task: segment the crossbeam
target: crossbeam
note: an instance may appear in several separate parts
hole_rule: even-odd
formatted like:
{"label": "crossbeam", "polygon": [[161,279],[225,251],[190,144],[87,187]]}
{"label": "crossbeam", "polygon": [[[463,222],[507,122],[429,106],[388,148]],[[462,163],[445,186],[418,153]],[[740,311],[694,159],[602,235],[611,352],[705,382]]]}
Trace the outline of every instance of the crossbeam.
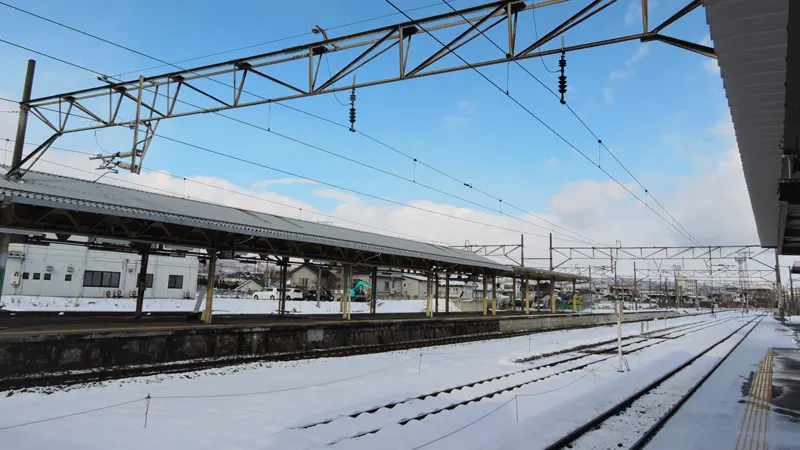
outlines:
{"label": "crossbeam", "polygon": [[[517,34],[518,15],[525,11],[559,4],[567,0],[543,0],[535,3],[524,0],[501,0],[337,37],[325,39],[265,53],[192,68],[184,68],[173,64],[177,71],[125,81],[99,77],[106,85],[23,101],[22,106],[58,135],[115,127],[130,127],[135,134],[131,151],[122,153],[131,159],[129,163],[117,163],[116,167],[140,173],[143,158],[161,120],[230,110],[430,76],[630,41],[660,41],[714,57],[712,49],[660,35],[661,30],[697,6],[698,0],[694,0],[654,31],[620,35],[615,37],[544,50],[542,46],[602,11],[617,0],[595,0],[538,39],[527,33]],[[503,42],[507,53],[499,58],[481,57],[467,64],[445,57],[503,22],[508,26],[507,42]],[[419,33],[435,36],[450,44],[432,49],[423,45],[414,46],[414,60],[423,61],[409,70],[411,43]],[[317,79],[323,57],[332,65],[339,63],[332,76],[324,80]],[[336,84],[366,65],[378,66],[364,72],[351,83]],[[254,80],[266,81],[270,92],[254,93]],[[307,68],[291,71],[278,71],[279,66],[307,64]],[[389,51],[397,51],[398,56],[390,63],[378,58]],[[455,39],[445,38],[454,30],[461,31]],[[340,54],[336,63],[329,58],[335,54]],[[145,139],[137,139],[142,128]]]}

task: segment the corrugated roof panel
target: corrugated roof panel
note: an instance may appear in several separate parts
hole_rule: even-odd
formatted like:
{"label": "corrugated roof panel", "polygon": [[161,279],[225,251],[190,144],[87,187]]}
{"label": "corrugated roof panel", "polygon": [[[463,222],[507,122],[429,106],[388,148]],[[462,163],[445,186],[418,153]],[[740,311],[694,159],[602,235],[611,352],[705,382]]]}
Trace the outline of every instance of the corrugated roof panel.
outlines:
{"label": "corrugated roof panel", "polygon": [[193,224],[240,230],[245,234],[265,235],[303,242],[325,243],[346,248],[360,249],[395,255],[415,257],[430,260],[462,264],[477,267],[503,270],[505,266],[471,252],[410,240],[241,209],[215,204],[126,188],[36,172],[28,172],[21,182],[0,177],[0,192],[4,196],[16,197],[15,202],[36,204],[47,203],[59,203],[63,209],[86,210],[81,208],[116,211],[122,215],[149,216],[164,222]]}
{"label": "corrugated roof panel", "polygon": [[778,146],[783,135],[786,70],[788,10],[790,0],[703,0],[707,18],[731,112],[747,185],[761,244],[767,247],[777,247],[779,238],[779,209],[777,182],[781,172],[782,152]]}

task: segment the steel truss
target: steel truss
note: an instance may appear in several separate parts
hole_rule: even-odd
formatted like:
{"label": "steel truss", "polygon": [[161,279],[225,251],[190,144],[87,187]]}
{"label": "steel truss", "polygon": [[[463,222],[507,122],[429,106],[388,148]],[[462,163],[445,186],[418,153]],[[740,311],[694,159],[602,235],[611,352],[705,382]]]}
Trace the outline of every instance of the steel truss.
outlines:
{"label": "steel truss", "polygon": [[[538,39],[517,34],[518,17],[521,12],[561,3],[567,0],[549,0],[528,4],[523,0],[501,0],[455,11],[292,47],[248,57],[192,68],[184,68],[168,73],[119,82],[98,76],[106,85],[21,102],[21,120],[29,111],[52,131],[52,136],[23,161],[10,169],[7,176],[21,177],[24,173],[20,169],[27,162],[35,162],[60,135],[112,127],[130,127],[134,133],[132,149],[106,157],[104,168],[118,167],[139,174],[144,158],[162,120],[265,104],[441,74],[629,41],[659,41],[710,57],[716,57],[713,48],[663,35],[662,30],[699,6],[701,0],[694,0],[655,28],[649,29],[647,1],[642,0],[643,32],[542,51],[542,46],[610,6],[617,0],[595,0]],[[506,56],[492,59],[482,58],[467,64],[455,63],[448,55],[488,31],[502,25],[507,28],[507,38],[502,44],[506,50]],[[378,70],[366,70],[350,83],[349,77],[391,49],[397,56],[392,75],[381,77]],[[428,32],[448,44],[430,54],[418,49],[412,54],[411,46],[414,35]],[[348,59],[328,78],[318,76],[323,57],[341,52]],[[274,95],[262,96],[248,91],[255,79],[266,80],[267,85],[281,92]],[[307,62],[302,75],[278,75],[279,65]],[[204,79],[218,83],[214,91],[198,83]],[[453,39],[446,37],[454,26],[464,30]],[[192,92],[202,105],[186,101],[187,92]],[[417,59],[420,52],[423,62],[412,66],[409,61]]]}
{"label": "steel truss", "polygon": [[660,262],[682,260],[703,260],[709,270],[713,260],[726,260],[735,261],[740,252],[748,252],[748,258],[774,270],[772,267],[755,258],[770,250],[762,248],[758,245],[743,245],[739,246],[670,246],[638,247],[550,247],[550,260],[555,256],[564,259],[552,268],[557,269],[571,261],[582,261],[604,259],[613,261],[624,260],[639,260]]}

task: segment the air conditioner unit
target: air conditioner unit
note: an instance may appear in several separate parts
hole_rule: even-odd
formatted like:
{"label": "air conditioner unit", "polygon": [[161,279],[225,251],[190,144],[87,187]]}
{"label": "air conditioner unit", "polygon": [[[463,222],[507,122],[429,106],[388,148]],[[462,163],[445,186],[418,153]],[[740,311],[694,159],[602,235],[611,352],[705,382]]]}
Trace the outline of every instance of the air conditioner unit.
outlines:
{"label": "air conditioner unit", "polygon": [[191,293],[189,291],[185,291],[184,294],[184,298],[186,299],[190,299],[191,297]]}
{"label": "air conditioner unit", "polygon": [[73,273],[74,271],[74,267],[70,265],[70,266],[67,267],[66,271],[69,273]]}
{"label": "air conditioner unit", "polygon": [[138,292],[135,288],[134,290],[132,290],[130,295],[132,296],[130,297],[137,297],[137,294]]}
{"label": "air conditioner unit", "polygon": [[50,265],[47,265],[46,267],[46,271],[49,272],[53,272],[54,270],[54,266]]}
{"label": "air conditioner unit", "polygon": [[20,277],[19,272],[15,272],[12,277],[11,280],[11,285],[15,285],[15,286],[20,284]]}

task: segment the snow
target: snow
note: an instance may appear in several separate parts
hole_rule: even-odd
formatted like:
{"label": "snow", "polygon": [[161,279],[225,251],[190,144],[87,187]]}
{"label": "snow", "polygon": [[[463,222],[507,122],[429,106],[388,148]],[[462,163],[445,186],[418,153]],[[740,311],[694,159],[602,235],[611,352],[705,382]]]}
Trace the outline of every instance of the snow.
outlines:
{"label": "snow", "polygon": [[[736,448],[736,443],[745,406],[743,401],[747,395],[742,388],[766,354],[769,348],[796,348],[792,332],[779,324],[774,319],[767,317],[694,394],[670,420],[647,446],[648,450],[670,450],[678,448],[686,450],[716,448]],[[786,418],[771,411],[770,415],[769,442],[771,448],[793,448],[796,444],[797,434],[800,430],[796,423],[790,424]]]}
{"label": "snow", "polygon": [[[13,296],[2,296],[0,308],[11,311],[93,311],[98,312],[135,311],[135,298],[75,298],[53,297]],[[278,300],[268,300],[240,299],[225,297],[215,297],[213,302],[214,313],[227,314],[272,314],[278,312]],[[144,312],[188,312],[194,310],[196,299],[144,299]],[[341,312],[339,302],[320,302],[319,307],[315,301],[286,301],[287,312],[295,314],[337,314]],[[418,300],[378,300],[376,312],[383,313],[424,312],[426,303],[424,299]],[[351,313],[369,312],[369,303],[351,302]],[[450,311],[461,311],[454,303],[450,301]],[[445,309],[444,300],[440,300],[439,311],[443,313]],[[200,307],[205,304],[204,299]]]}
{"label": "snow", "polygon": [[[153,376],[61,390],[18,392],[0,399],[0,433],[5,448],[87,450],[108,448],[109,442],[121,450],[190,448],[263,449],[329,448],[364,449],[410,449],[455,432],[429,445],[425,449],[541,448],[577,425],[696,353],[744,323],[738,313],[720,313],[732,319],[678,339],[671,339],[627,356],[632,372],[616,373],[614,355],[586,355],[569,363],[540,367],[576,353],[548,357],[525,365],[513,362],[519,358],[616,338],[616,328],[610,326],[542,333],[506,339],[379,354],[278,363],[258,363],[186,374]],[[406,419],[518,384],[518,388],[400,425]],[[95,412],[30,425],[4,429],[10,426],[130,401],[135,402]],[[419,395],[501,375],[509,376],[417,400]],[[712,321],[710,315],[668,319],[668,326]],[[641,326],[637,323],[622,325],[625,336],[638,336]],[[403,402],[396,406],[350,417],[354,413],[394,402]],[[576,371],[568,369],[603,358],[610,359]],[[331,422],[306,429],[295,429],[321,420]],[[489,413],[481,422],[464,427]],[[148,409],[143,398],[152,396]],[[378,429],[374,434],[352,436]],[[653,330],[664,328],[659,320]],[[520,421],[516,424],[516,404]]]}

